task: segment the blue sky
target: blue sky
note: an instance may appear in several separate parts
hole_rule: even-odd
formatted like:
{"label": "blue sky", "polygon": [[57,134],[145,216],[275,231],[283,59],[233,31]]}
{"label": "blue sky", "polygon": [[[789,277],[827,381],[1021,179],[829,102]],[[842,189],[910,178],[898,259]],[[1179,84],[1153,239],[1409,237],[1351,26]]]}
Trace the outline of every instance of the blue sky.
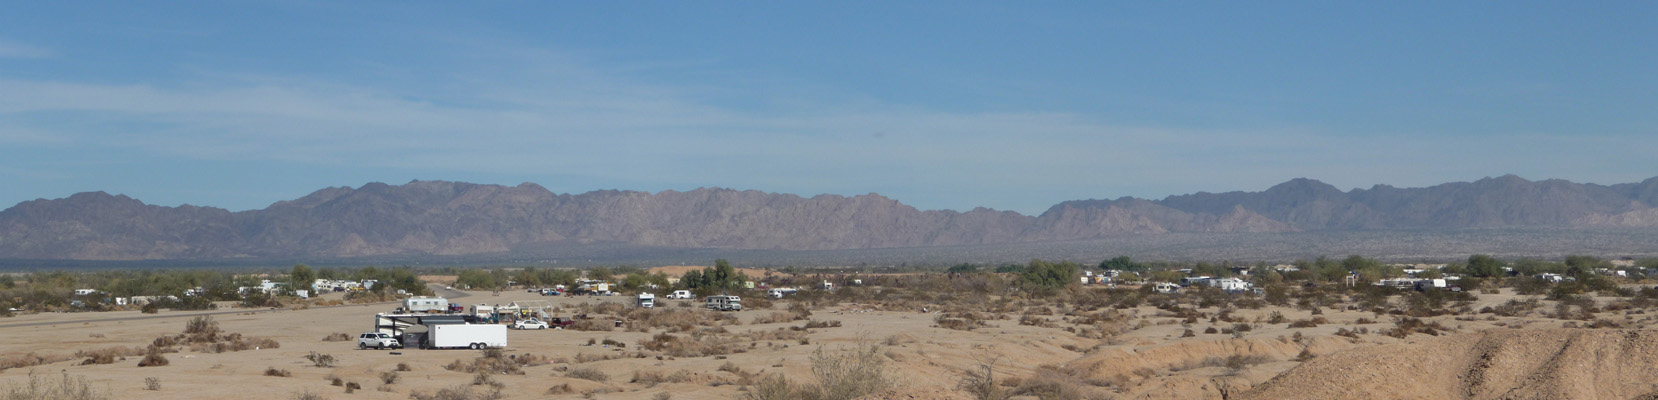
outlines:
{"label": "blue sky", "polygon": [[1545,2],[1216,3],[728,2],[431,2],[278,2],[9,2],[0,13],[0,206],[100,189],[163,205],[194,204],[246,211],[327,187],[439,179],[512,185],[531,181],[563,194],[605,189],[657,191],[713,186],[811,195],[880,193],[920,208],[965,210],[978,206],[1036,213],[1059,201],[1127,196],[1154,198],[1200,191],[1259,190],[1296,177],[1316,178],[1345,189],[1380,184],[1420,186],[1506,174],[1612,184],[1658,176],[1658,50],[1658,2],[1613,2],[1570,6]]}

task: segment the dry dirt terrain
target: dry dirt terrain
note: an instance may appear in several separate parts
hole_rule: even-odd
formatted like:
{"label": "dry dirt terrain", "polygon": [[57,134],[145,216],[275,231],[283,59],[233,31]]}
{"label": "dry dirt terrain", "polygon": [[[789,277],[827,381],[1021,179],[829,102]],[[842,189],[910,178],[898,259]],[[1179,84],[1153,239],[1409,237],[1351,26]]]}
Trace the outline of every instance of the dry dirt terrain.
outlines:
{"label": "dry dirt terrain", "polygon": [[[292,399],[308,393],[327,399],[407,399],[434,395],[441,390],[471,391],[478,399],[497,390],[502,398],[727,399],[744,397],[767,374],[780,373],[797,383],[811,383],[814,351],[840,355],[873,345],[895,387],[869,398],[892,399],[971,399],[960,384],[968,374],[990,364],[995,390],[1022,398],[1212,399],[1359,398],[1652,398],[1658,387],[1658,334],[1643,329],[1654,322],[1647,315],[1630,312],[1601,312],[1623,329],[1562,328],[1563,322],[1538,314],[1555,306],[1544,300],[1535,311],[1505,316],[1480,312],[1429,317],[1398,325],[1399,316],[1331,306],[1314,312],[1294,307],[1224,310],[1191,306],[1177,311],[1145,304],[1126,308],[1067,306],[1024,300],[989,303],[974,317],[930,306],[902,307],[888,303],[839,301],[807,307],[786,299],[733,314],[704,311],[696,301],[662,300],[657,309],[645,313],[626,306],[631,297],[545,297],[517,290],[500,293],[472,292],[459,302],[501,304],[517,300],[551,300],[565,317],[585,310],[599,327],[621,318],[627,327],[606,331],[555,330],[511,331],[501,359],[481,359],[479,350],[357,350],[354,335],[371,329],[373,314],[394,309],[393,303],[275,310],[220,309],[213,317],[223,334],[240,334],[244,344],[270,338],[280,345],[214,353],[212,345],[177,344],[166,366],[139,367],[142,349],[163,336],[178,336],[196,312],[121,312],[37,314],[0,319],[0,360],[35,359],[43,364],[0,371],[0,385],[21,385],[33,375],[82,377],[112,398],[237,399]],[[1534,297],[1486,293],[1467,308],[1476,310]],[[92,352],[115,347],[130,348],[109,363],[83,365]],[[319,367],[305,357],[313,352],[334,357],[333,367]],[[345,341],[324,341],[337,332],[351,336]],[[385,375],[406,366],[389,385]],[[802,308],[811,308],[808,319],[797,319]],[[503,372],[489,366],[511,362]],[[1403,336],[1383,333],[1404,328]],[[147,378],[160,386],[149,391]]]}

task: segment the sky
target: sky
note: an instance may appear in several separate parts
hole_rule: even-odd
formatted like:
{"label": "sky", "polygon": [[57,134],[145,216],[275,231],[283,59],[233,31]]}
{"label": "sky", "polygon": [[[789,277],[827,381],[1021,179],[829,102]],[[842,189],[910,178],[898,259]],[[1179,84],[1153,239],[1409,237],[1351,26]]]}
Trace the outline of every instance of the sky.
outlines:
{"label": "sky", "polygon": [[1613,184],[1658,177],[1658,2],[859,2],[42,2],[6,1],[0,16],[0,207],[93,190],[125,195],[153,204],[257,209],[328,187],[435,179],[509,185],[532,182],[562,194],[611,189],[655,191],[718,187],[804,195],[878,193],[918,208],[965,210],[982,207],[1036,214],[1060,201],[1131,196],[1153,199],[1194,192],[1257,191],[1300,176],[1348,189],[1383,184],[1409,188],[1502,175]]}

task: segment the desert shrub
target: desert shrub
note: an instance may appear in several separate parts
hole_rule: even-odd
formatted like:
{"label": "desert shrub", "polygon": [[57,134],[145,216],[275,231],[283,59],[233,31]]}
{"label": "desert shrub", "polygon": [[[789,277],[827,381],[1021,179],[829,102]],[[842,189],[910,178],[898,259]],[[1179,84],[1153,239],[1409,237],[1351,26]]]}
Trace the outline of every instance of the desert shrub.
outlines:
{"label": "desert shrub", "polygon": [[314,367],[333,367],[336,362],[336,358],[329,354],[324,354],[313,351],[303,357],[312,362]]}
{"label": "desert shrub", "polygon": [[1283,323],[1286,319],[1282,313],[1278,311],[1273,311],[1267,321],[1267,323],[1272,324],[1276,324]]}
{"label": "desert shrub", "polygon": [[895,383],[888,373],[885,363],[886,359],[880,353],[880,346],[872,343],[860,343],[856,347],[836,353],[828,353],[821,347],[816,350],[811,358],[811,370],[819,382],[804,389],[812,393],[812,398],[824,400],[849,400],[865,396],[892,387]]}
{"label": "desert shrub", "polygon": [[499,388],[494,388],[491,392],[481,393],[475,393],[469,386],[462,384],[454,387],[441,389],[434,393],[430,394],[422,392],[412,392],[409,397],[412,400],[471,400],[498,399],[503,397]]}
{"label": "desert shrub", "polygon": [[379,374],[379,377],[383,384],[389,385],[394,384],[399,380],[400,376],[396,371],[384,371]]}
{"label": "desert shrub", "polygon": [[567,377],[588,380],[598,382],[604,382],[609,379],[608,375],[595,369],[587,368],[573,368],[564,375]]}
{"label": "desert shrub", "polygon": [[1304,347],[1294,358],[1293,360],[1299,362],[1305,362],[1317,357],[1311,353],[1309,348]]}
{"label": "desert shrub", "polygon": [[118,360],[126,357],[143,355],[147,351],[143,349],[124,346],[113,346],[107,348],[88,351],[84,350],[75,353],[74,357],[78,358],[85,357],[86,359],[80,365],[111,364]]}
{"label": "desert shrub", "polygon": [[328,400],[320,394],[310,392],[309,390],[304,390],[304,391],[292,393],[291,398],[295,400]]}
{"label": "desert shrub", "polygon": [[801,393],[797,385],[792,383],[782,375],[776,373],[766,375],[749,388],[748,392],[744,394],[743,399],[748,400],[790,400],[804,398],[808,398],[808,394]]}
{"label": "desert shrub", "polygon": [[1085,383],[1060,371],[1056,367],[1049,365],[1039,366],[1031,377],[1021,380],[1013,391],[1014,394],[1035,396],[1040,399],[1080,400],[1085,398],[1083,390]]}
{"label": "desert shrub", "polygon": [[1327,319],[1323,317],[1315,317],[1311,319],[1296,320],[1288,325],[1291,328],[1311,328],[1316,327],[1320,324],[1328,323]]}
{"label": "desert shrub", "polygon": [[[12,381],[0,387],[0,399],[13,400],[98,400],[110,399],[110,395],[108,389],[100,390],[96,389],[82,376],[71,376],[65,371],[56,378],[39,376],[30,371],[27,381],[20,382]],[[159,388],[159,380],[156,387]]]}
{"label": "desert shrub", "polygon": [[566,383],[566,384],[555,385],[549,388],[545,393],[547,395],[556,395],[572,393],[575,391],[570,385]]}
{"label": "desert shrub", "polygon": [[841,322],[837,320],[815,321],[808,321],[803,327],[804,329],[825,328],[834,327],[838,327],[842,326]]}
{"label": "desert shrub", "polygon": [[347,341],[352,340],[352,336],[346,333],[333,333],[326,336],[321,341],[328,342]]}
{"label": "desert shrub", "polygon": [[456,360],[442,367],[446,370],[471,373],[508,374],[523,374],[521,367],[534,363],[546,364],[546,357],[531,355],[527,353],[521,356],[510,357],[498,349],[485,349],[480,356],[470,361]]}
{"label": "desert shrub", "polygon": [[268,367],[264,372],[264,376],[285,377],[291,377],[292,374],[289,371],[272,367]]}
{"label": "desert shrub", "polygon": [[1421,319],[1410,317],[1402,317],[1396,321],[1396,326],[1391,329],[1379,332],[1385,335],[1401,339],[1413,333],[1422,333],[1437,336],[1442,332],[1451,330],[1436,321],[1432,322],[1425,322]]}
{"label": "desert shrub", "polygon": [[755,317],[749,324],[765,324],[790,322],[798,319],[797,314],[786,312],[774,312],[767,315],[759,316]]}
{"label": "desert shrub", "polygon": [[396,367],[396,371],[412,371],[412,369],[407,363],[399,362]]}
{"label": "desert shrub", "polygon": [[147,348],[145,356],[137,365],[140,367],[165,366],[169,364],[169,360],[161,355],[161,351],[160,348],[152,345]]}
{"label": "desert shrub", "polygon": [[575,322],[574,324],[570,325],[568,329],[582,331],[613,331],[615,326],[613,321],[609,320],[591,319],[583,319]]}
{"label": "desert shrub", "polygon": [[187,321],[184,333],[188,338],[187,342],[191,343],[208,342],[216,341],[221,331],[218,322],[210,316],[204,315],[194,317]]}
{"label": "desert shrub", "polygon": [[948,312],[939,314],[935,319],[935,323],[937,327],[956,330],[971,330],[980,327],[986,326],[983,316],[973,312]]}
{"label": "desert shrub", "polygon": [[1012,394],[999,387],[995,379],[994,368],[994,361],[980,363],[973,368],[964,371],[957,385],[957,389],[969,393],[975,400],[1007,400]]}

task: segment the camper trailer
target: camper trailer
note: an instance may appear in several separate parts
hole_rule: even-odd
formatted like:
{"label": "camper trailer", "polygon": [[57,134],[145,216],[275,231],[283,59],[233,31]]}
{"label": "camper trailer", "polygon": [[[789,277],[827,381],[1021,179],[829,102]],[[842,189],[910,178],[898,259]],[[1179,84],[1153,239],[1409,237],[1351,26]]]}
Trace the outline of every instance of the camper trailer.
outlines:
{"label": "camper trailer", "polygon": [[403,306],[404,311],[410,313],[443,313],[449,311],[449,303],[445,298],[437,297],[418,296],[404,299]]}
{"label": "camper trailer", "polygon": [[708,297],[705,303],[706,308],[718,311],[741,311],[742,307],[740,303],[740,297],[732,295],[716,295]]}

